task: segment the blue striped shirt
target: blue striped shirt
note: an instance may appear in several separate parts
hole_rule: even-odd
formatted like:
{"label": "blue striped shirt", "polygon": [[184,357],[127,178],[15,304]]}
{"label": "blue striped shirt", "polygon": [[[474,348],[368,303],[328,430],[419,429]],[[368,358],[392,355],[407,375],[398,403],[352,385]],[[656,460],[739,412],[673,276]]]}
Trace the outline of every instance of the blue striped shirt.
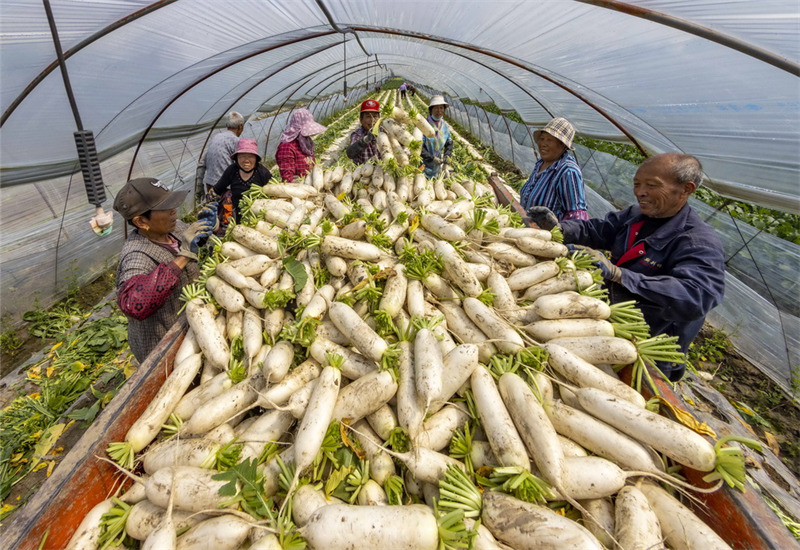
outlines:
{"label": "blue striped shirt", "polygon": [[530,176],[520,191],[520,204],[526,211],[532,206],[544,206],[550,209],[560,221],[569,214],[569,218],[587,219],[584,186],[581,170],[576,161],[569,153],[565,152],[559,159],[543,171],[539,172],[543,160],[538,160]]}

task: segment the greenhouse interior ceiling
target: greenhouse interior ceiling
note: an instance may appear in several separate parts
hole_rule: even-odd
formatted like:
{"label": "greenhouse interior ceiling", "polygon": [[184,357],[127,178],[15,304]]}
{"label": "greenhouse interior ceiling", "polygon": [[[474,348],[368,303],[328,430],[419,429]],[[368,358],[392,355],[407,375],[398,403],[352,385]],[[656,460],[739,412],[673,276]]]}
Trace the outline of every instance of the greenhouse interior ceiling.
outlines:
{"label": "greenhouse interior ceiling", "polygon": [[[195,170],[208,141],[233,109],[248,119],[245,136],[257,139],[267,158],[274,149],[288,110],[297,105],[313,106],[317,119],[351,108],[378,84],[396,76],[460,105],[492,104],[502,113],[515,113],[522,123],[515,132],[505,123],[513,148],[533,147],[528,133],[560,115],[570,119],[581,137],[631,144],[647,155],[676,150],[694,155],[703,163],[707,186],[724,197],[792,214],[800,214],[800,9],[796,0],[616,1],[568,0],[527,1],[241,0],[43,0],[4,0],[0,6],[0,112],[0,260],[3,318],[17,319],[35,303],[54,303],[70,284],[88,282],[114,265],[126,233],[119,218],[108,236],[97,236],[87,223],[98,205],[110,210],[116,192],[130,178],[152,175],[174,189],[194,189]],[[775,293],[798,297],[799,252],[793,242],[769,243],[758,249],[755,230],[725,252],[748,255],[758,278],[779,280],[747,308],[731,305],[723,323],[741,334],[747,331],[744,318],[761,319],[779,334],[776,352],[746,354],[760,364],[781,363],[770,375],[788,389],[799,365],[797,308],[780,306]],[[88,200],[75,132],[92,133],[103,191]],[[524,172],[532,166],[522,154],[512,160]],[[480,135],[492,135],[493,113]],[[754,288],[746,282],[742,294]]]}

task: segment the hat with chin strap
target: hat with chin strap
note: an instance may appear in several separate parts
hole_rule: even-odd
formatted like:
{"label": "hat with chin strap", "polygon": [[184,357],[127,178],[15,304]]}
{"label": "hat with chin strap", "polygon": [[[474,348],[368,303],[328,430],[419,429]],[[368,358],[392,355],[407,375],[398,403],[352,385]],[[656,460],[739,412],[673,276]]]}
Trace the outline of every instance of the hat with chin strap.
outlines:
{"label": "hat with chin strap", "polygon": [[169,210],[179,207],[184,201],[190,190],[174,191],[169,190],[156,178],[137,178],[126,183],[116,196],[113,207],[118,212],[128,221],[151,210]]}

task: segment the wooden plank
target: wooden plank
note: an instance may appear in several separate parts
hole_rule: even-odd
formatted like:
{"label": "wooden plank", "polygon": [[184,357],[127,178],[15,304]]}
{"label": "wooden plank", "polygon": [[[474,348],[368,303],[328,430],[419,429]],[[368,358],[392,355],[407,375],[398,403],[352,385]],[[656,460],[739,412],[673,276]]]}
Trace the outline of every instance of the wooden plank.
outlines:
{"label": "wooden plank", "polygon": [[493,173],[488,180],[499,204],[510,207],[514,211],[518,213],[522,218],[523,223],[529,227],[532,223],[526,212],[521,206],[508,189],[505,183],[496,173]]}
{"label": "wooden plank", "polygon": [[42,550],[59,550],[65,548],[75,530],[85,516],[95,505],[114,493],[123,481],[119,472],[115,467],[94,457],[106,456],[105,450],[109,443],[123,440],[128,429],[141,414],[153,398],[171,370],[175,354],[184,336],[186,323],[185,318],[174,325],[151,354],[89,427],[81,438],[29,502],[15,514],[9,525],[4,527],[0,548],[23,550],[37,550],[46,536]]}

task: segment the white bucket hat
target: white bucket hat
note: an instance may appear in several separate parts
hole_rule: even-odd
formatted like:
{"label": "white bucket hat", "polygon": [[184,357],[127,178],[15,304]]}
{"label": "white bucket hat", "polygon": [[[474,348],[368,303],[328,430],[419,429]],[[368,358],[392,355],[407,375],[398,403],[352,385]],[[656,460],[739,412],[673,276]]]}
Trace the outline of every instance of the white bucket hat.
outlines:
{"label": "white bucket hat", "polygon": [[446,107],[450,105],[445,101],[445,100],[442,95],[436,95],[431,98],[429,105],[429,108],[431,108],[438,105],[443,105]]}

